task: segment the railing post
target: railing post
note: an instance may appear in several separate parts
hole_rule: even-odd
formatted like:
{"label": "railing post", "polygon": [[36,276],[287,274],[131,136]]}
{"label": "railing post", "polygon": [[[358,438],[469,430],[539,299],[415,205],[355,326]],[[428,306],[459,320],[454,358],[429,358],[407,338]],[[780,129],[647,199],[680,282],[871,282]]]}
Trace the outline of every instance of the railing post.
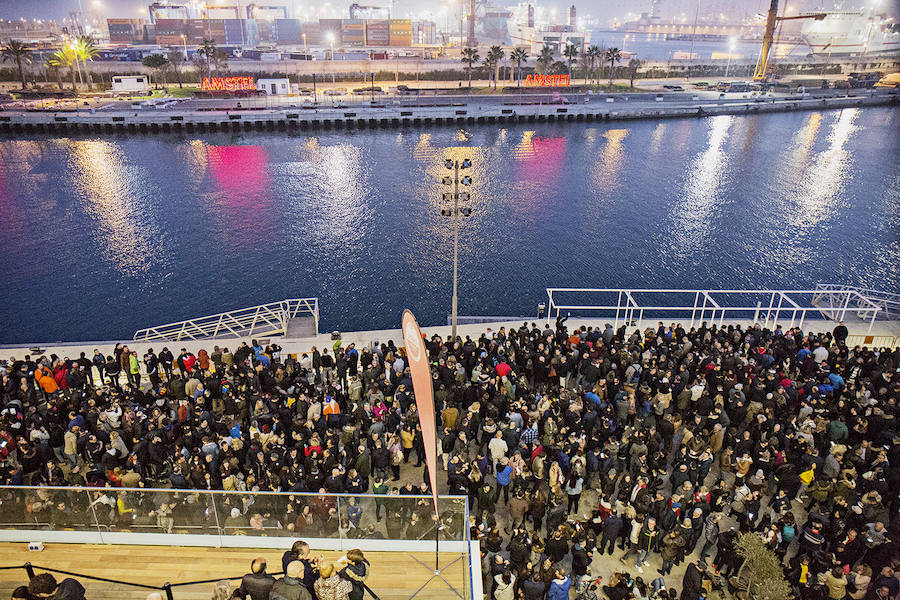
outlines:
{"label": "railing post", "polygon": [[691,328],[693,328],[695,324],[696,312],[699,301],[699,297],[700,293],[698,290],[695,294],[695,299],[692,311],[691,324]]}
{"label": "railing post", "polygon": [[756,310],[755,310],[753,323],[754,325],[758,323],[758,319],[761,306],[761,302],[759,300],[757,303]]}
{"label": "railing post", "polygon": [[[337,512],[338,532],[339,537],[340,541],[340,547],[342,551],[345,548],[343,543],[344,537],[342,530],[340,526],[342,520],[341,505],[341,496],[336,496],[336,508]],[[349,525],[349,515],[348,517],[348,527]]]}
{"label": "railing post", "polygon": [[166,596],[166,600],[174,600],[174,596],[171,588],[171,584],[168,582],[166,582],[163,587],[163,589],[165,592]]}
{"label": "railing post", "polygon": [[616,312],[615,322],[614,327],[614,329],[618,329],[618,324],[620,309],[622,291],[621,293],[621,289],[618,293]]}
{"label": "railing post", "polygon": [[33,579],[35,576],[34,569],[31,563],[27,561],[24,565],[24,568],[29,578],[29,580]]}

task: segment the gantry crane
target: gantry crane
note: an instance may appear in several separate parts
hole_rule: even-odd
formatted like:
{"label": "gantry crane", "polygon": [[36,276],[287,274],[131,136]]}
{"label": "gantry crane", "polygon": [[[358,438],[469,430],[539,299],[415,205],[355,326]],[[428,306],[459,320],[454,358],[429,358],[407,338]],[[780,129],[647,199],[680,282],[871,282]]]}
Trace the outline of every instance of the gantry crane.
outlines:
{"label": "gantry crane", "polygon": [[811,18],[817,20],[821,20],[827,17],[825,13],[806,14],[797,16],[783,17],[777,16],[779,0],[771,0],[770,7],[768,12],[762,48],[753,76],[753,81],[767,81],[769,55],[771,51],[774,40],[775,29],[778,22]]}

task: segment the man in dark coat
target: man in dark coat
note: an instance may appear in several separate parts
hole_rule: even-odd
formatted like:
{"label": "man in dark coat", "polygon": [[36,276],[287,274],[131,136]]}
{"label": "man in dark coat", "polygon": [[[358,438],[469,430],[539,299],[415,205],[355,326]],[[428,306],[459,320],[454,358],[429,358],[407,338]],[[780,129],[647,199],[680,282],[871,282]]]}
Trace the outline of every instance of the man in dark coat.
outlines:
{"label": "man in dark coat", "polygon": [[601,528],[602,533],[600,543],[598,546],[598,552],[602,555],[608,544],[608,554],[612,556],[615,543],[621,533],[624,523],[621,517],[617,514],[613,514],[603,521]]}
{"label": "man in dark coat", "polygon": [[242,579],[240,586],[234,593],[235,597],[245,600],[269,600],[270,593],[275,583],[274,577],[265,573],[267,564],[265,559],[260,557],[253,560],[251,564],[251,573],[245,575]]}
{"label": "man in dark coat", "polygon": [[702,590],[703,579],[706,566],[705,561],[699,561],[688,565],[683,580],[680,600],[698,600]]}

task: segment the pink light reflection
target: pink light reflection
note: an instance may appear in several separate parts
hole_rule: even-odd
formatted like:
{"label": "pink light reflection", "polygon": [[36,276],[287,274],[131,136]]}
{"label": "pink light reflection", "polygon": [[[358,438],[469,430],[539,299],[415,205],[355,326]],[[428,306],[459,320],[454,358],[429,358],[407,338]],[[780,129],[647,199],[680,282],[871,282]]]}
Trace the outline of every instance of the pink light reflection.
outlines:
{"label": "pink light reflection", "polygon": [[522,142],[515,148],[515,155],[520,165],[519,178],[527,181],[544,180],[549,177],[556,177],[562,172],[566,149],[566,137],[532,137],[530,132],[526,132],[523,136]]}
{"label": "pink light reflection", "polygon": [[217,187],[218,204],[222,207],[218,214],[232,234],[239,236],[237,241],[251,243],[261,233],[270,229],[276,225],[269,186],[270,180],[267,168],[269,161],[268,154],[262,146],[252,145],[238,145],[234,146],[207,146],[207,156],[208,166]]}

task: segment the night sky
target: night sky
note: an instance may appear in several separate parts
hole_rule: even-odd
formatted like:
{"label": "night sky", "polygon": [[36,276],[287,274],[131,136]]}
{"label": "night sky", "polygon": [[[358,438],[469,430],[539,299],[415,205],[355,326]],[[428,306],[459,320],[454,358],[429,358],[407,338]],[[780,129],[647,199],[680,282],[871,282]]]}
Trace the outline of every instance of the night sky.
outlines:
{"label": "night sky", "polygon": [[[542,0],[535,3],[548,8],[556,8],[561,16],[566,7],[574,3],[580,14],[588,14],[607,20],[615,17],[624,18],[627,12],[639,13],[649,10],[651,0],[632,0],[625,2],[618,0]],[[80,0],[0,0],[0,18],[57,19],[68,15],[70,11],[78,10]],[[769,4],[768,0],[700,0],[702,12],[731,12],[734,18],[765,12]],[[104,15],[110,17],[137,17],[139,8],[148,6],[151,0],[102,0]],[[445,4],[445,0],[394,0],[394,15],[398,17],[419,16],[432,7],[436,10]],[[694,0],[662,0],[659,9],[660,15],[677,15],[683,12],[693,14],[696,4]],[[823,7],[832,9],[834,2],[830,0],[786,0],[799,11]],[[322,0],[272,0],[263,4],[282,5],[286,4],[299,7],[321,4]],[[346,9],[353,0],[331,0],[331,5],[342,14],[335,16],[346,16]],[[845,9],[863,5],[863,0],[845,0],[842,5]],[[518,0],[497,0],[493,3],[499,6],[514,5]],[[891,5],[898,6],[896,0],[881,0],[881,5],[886,8]],[[84,9],[90,9],[92,0],[81,0]],[[388,0],[381,0],[365,4],[389,4]],[[241,4],[247,5],[251,0],[241,0]],[[225,4],[233,4],[233,0],[228,0]]]}

